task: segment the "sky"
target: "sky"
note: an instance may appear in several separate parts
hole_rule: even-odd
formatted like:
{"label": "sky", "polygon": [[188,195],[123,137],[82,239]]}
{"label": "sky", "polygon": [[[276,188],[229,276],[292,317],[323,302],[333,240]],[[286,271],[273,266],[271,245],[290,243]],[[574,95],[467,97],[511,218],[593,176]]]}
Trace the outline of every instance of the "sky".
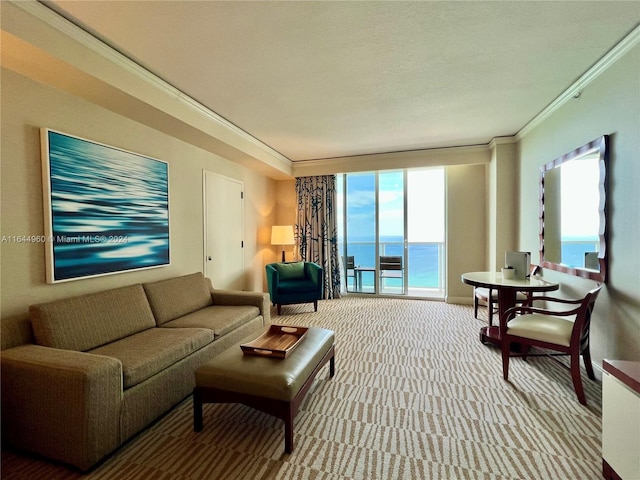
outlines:
{"label": "sky", "polygon": [[599,185],[600,171],[597,157],[590,157],[576,161],[566,162],[561,165],[561,190],[562,194],[561,205],[561,239],[592,238],[597,239],[600,225],[599,206],[600,196],[593,193],[598,191]]}
{"label": "sky", "polygon": [[[431,168],[433,169],[409,170],[407,176],[408,241],[413,242],[444,242],[444,168]],[[347,224],[348,236],[351,241],[368,237],[372,242],[375,234],[375,172],[358,174],[348,174],[346,179],[347,199]],[[404,235],[404,176],[402,170],[378,173],[379,193],[378,192],[380,228],[379,232],[382,237]],[[339,199],[339,208],[342,209],[342,199]]]}

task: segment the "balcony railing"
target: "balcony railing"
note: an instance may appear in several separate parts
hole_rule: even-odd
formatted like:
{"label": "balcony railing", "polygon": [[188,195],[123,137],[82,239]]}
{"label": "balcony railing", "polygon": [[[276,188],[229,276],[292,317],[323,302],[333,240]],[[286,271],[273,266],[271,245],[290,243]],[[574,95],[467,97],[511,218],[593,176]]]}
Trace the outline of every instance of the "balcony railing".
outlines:
{"label": "balcony railing", "polygon": [[[404,257],[404,242],[399,241],[393,242],[379,242],[380,255],[398,255],[403,257],[403,264],[406,270],[405,277],[407,281],[407,294],[418,296],[441,296],[444,288],[445,245],[441,242],[408,242],[407,246],[408,260]],[[365,293],[375,293],[374,281],[377,275],[376,269],[375,242],[349,242],[346,255],[353,256],[356,269],[354,275],[347,278],[348,291],[356,291],[356,280],[357,284],[357,291]],[[379,286],[380,293],[387,294],[403,294],[403,279],[384,279]]]}

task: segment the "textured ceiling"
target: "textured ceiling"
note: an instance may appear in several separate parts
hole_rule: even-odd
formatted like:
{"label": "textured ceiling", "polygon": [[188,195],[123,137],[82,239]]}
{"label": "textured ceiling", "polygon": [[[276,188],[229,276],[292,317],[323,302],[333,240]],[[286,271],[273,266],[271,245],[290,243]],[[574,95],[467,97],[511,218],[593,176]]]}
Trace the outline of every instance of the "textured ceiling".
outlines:
{"label": "textured ceiling", "polygon": [[640,2],[517,1],[507,2],[344,2],[90,1],[53,1],[46,4],[252,136],[294,161],[488,143],[494,136],[513,136],[640,23]]}

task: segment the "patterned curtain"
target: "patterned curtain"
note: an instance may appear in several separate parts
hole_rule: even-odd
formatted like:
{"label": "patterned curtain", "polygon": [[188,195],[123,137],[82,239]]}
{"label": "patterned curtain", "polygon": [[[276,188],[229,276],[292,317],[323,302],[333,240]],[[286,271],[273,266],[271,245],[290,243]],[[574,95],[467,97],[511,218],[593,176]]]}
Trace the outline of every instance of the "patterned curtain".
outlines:
{"label": "patterned curtain", "polygon": [[336,197],[336,175],[301,177],[296,178],[296,190],[298,202],[298,212],[297,223],[295,227],[299,260],[315,262],[324,268],[324,294],[326,299],[340,298],[341,271],[338,259],[338,248],[337,225],[335,208],[337,204]]}

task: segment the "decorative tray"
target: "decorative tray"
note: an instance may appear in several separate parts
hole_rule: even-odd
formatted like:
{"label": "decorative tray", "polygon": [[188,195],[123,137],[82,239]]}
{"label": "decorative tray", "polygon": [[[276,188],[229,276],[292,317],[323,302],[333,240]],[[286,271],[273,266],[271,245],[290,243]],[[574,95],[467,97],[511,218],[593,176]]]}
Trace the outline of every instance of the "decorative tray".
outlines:
{"label": "decorative tray", "polygon": [[271,325],[268,331],[249,343],[241,344],[241,348],[244,354],[266,356],[277,358],[285,358],[297,347],[308,331],[309,328],[284,325]]}

